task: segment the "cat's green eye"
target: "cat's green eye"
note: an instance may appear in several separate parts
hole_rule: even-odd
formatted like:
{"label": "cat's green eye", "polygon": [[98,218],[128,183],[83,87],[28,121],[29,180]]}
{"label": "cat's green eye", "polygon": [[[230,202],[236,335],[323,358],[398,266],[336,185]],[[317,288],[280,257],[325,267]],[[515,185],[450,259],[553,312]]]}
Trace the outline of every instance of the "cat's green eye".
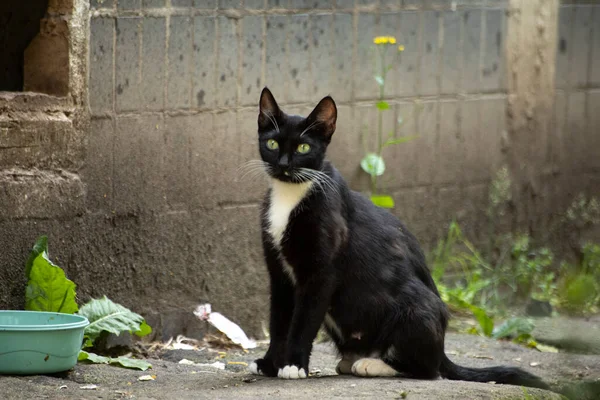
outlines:
{"label": "cat's green eye", "polygon": [[279,148],[279,145],[277,141],[273,139],[269,139],[267,142],[267,148],[271,150],[275,150]]}
{"label": "cat's green eye", "polygon": [[297,152],[301,154],[305,154],[309,152],[310,150],[310,145],[306,143],[301,143],[303,144],[298,145],[297,150]]}

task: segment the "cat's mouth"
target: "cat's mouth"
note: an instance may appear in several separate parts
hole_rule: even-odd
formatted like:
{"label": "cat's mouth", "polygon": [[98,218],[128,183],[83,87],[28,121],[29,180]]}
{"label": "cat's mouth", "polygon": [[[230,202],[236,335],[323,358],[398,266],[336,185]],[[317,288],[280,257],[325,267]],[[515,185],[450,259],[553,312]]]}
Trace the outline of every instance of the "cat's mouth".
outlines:
{"label": "cat's mouth", "polygon": [[278,168],[271,172],[272,177],[278,180],[288,183],[302,183],[308,180],[305,177],[297,171],[291,168],[286,169]]}

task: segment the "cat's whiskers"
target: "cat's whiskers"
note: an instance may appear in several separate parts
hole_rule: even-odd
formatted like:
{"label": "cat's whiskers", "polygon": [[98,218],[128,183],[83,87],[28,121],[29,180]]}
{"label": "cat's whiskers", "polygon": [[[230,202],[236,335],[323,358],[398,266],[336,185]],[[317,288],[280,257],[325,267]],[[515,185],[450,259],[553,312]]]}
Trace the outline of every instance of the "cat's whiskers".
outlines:
{"label": "cat's whiskers", "polygon": [[336,183],[326,174],[321,171],[314,170],[305,168],[300,168],[298,171],[299,175],[304,179],[307,179],[313,182],[317,185],[327,198],[329,198],[328,191],[331,191],[337,194],[339,194]]}
{"label": "cat's whiskers", "polygon": [[335,181],[325,173],[321,171],[304,168],[299,168],[304,174],[304,176],[320,184],[321,188],[325,191],[324,188],[326,187],[330,190],[338,194],[337,185]]}
{"label": "cat's whiskers", "polygon": [[[251,182],[261,177],[268,177],[268,173],[270,168],[269,164],[261,160],[249,160],[237,168],[236,181],[239,181],[249,177]],[[237,176],[241,173],[241,176]]]}

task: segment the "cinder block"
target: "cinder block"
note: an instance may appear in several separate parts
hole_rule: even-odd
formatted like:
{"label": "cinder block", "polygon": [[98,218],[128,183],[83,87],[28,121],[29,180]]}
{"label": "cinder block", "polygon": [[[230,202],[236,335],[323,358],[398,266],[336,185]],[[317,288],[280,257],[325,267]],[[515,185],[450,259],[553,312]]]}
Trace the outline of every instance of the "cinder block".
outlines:
{"label": "cinder block", "polygon": [[237,102],[237,80],[238,58],[238,48],[239,44],[236,31],[237,27],[236,20],[225,17],[218,17],[219,35],[219,43],[218,41],[219,50],[217,64],[217,73],[218,77],[216,98],[218,106],[235,106]]}
{"label": "cinder block", "polygon": [[[241,111],[237,113],[237,130],[239,145],[239,152],[240,156],[236,166],[236,170],[232,176],[231,185],[240,193],[245,197],[245,202],[254,202],[261,203],[268,184],[268,179],[265,173],[260,171],[253,161],[252,165],[248,163],[251,160],[257,161],[261,159],[259,151],[257,128],[258,107],[253,109]],[[258,97],[255,102],[258,103]]]}
{"label": "cinder block", "polygon": [[432,184],[438,167],[438,146],[439,142],[438,121],[438,105],[437,101],[428,101],[422,103],[422,109],[418,116],[419,146],[420,154],[418,159],[417,174],[417,183],[421,185]]}
{"label": "cinder block", "polygon": [[462,181],[470,183],[476,181],[480,181],[486,179],[489,175],[487,169],[481,167],[481,163],[484,161],[480,151],[481,139],[481,102],[478,100],[469,100],[461,102],[461,118],[460,133],[464,143],[465,151],[464,157],[462,162],[464,170],[470,172],[460,177]]}
{"label": "cinder block", "polygon": [[136,10],[141,8],[141,0],[118,0],[117,6],[118,5],[118,10]]}
{"label": "cinder block", "polygon": [[593,35],[591,43],[591,62],[590,69],[591,67],[590,78],[590,85],[600,85],[600,28],[598,28],[600,25],[600,5],[593,7],[593,16],[592,25]]}
{"label": "cinder block", "polygon": [[[588,81],[588,74],[589,60],[592,50],[591,36],[592,32],[592,12],[589,6],[576,6],[574,18],[572,25],[573,26],[572,50],[569,69],[569,77],[571,87],[581,87],[586,85]],[[600,29],[596,25],[596,30]]]}
{"label": "cinder block", "polygon": [[333,6],[333,0],[290,0],[290,7],[294,9],[331,9]]}
{"label": "cinder block", "polygon": [[419,93],[423,95],[434,95],[439,93],[439,83],[440,77],[439,73],[440,61],[439,29],[440,21],[440,13],[437,11],[423,11],[421,17],[422,21],[421,26],[422,31],[421,50],[420,84]]}
{"label": "cinder block", "polygon": [[142,0],[142,5],[143,7],[148,9],[151,8],[160,8],[165,7],[166,3],[166,0]]}
{"label": "cinder block", "polygon": [[572,23],[574,16],[574,6],[559,6],[558,21],[558,38],[556,58],[556,72],[555,77],[556,83],[556,87],[563,89],[569,87],[569,79],[570,75],[569,70],[569,61],[571,52],[574,45],[572,38],[572,31],[573,27]]}
{"label": "cinder block", "polygon": [[[288,22],[287,16],[268,16],[266,24],[266,58],[265,85],[271,88],[280,104],[287,100],[286,92],[286,88],[288,64],[286,57],[287,50],[286,37],[286,32],[285,27]],[[278,96],[276,93],[280,93]]]}
{"label": "cinder block", "polygon": [[355,4],[355,0],[336,0],[336,9],[352,10],[354,8]]}
{"label": "cinder block", "polygon": [[[333,91],[334,87],[334,78],[335,74],[334,66],[337,61],[333,57],[333,45],[332,41],[333,35],[332,31],[333,17],[331,14],[319,14],[311,16],[310,21],[310,30],[312,34],[311,44],[312,54],[312,65],[311,67],[313,75],[311,82],[312,89],[311,94],[311,101],[318,101],[327,94],[337,95]],[[352,48],[348,48],[346,52],[347,57],[352,55]]]}
{"label": "cinder block", "polygon": [[165,194],[165,199],[169,210],[190,210],[190,203],[189,199],[192,192],[192,181],[190,175],[190,163],[193,158],[194,149],[192,145],[193,136],[197,135],[196,129],[201,129],[201,126],[194,126],[194,122],[198,122],[194,117],[178,115],[180,116],[168,116],[165,118],[164,145],[165,159],[164,164],[164,174],[165,178],[168,183],[168,189]]}
{"label": "cinder block", "polygon": [[398,43],[405,46],[405,50],[399,55],[399,76],[397,80],[398,84],[396,93],[400,96],[408,96],[417,94],[418,73],[419,59],[419,41],[418,37],[419,21],[419,16],[417,12],[409,11],[404,11],[400,13],[400,23]]}
{"label": "cinder block", "polygon": [[83,173],[83,180],[86,186],[86,209],[93,213],[100,211],[109,214],[113,209],[112,205],[113,201],[113,184],[112,180],[113,162],[113,155],[115,135],[114,131],[113,120],[109,118],[92,118],[89,131],[88,148]]}
{"label": "cinder block", "polygon": [[[401,43],[396,43],[396,45],[389,45],[385,52],[385,60],[384,65],[391,66],[391,68],[387,73],[385,87],[385,98],[394,97],[396,88],[398,84],[400,66],[398,62],[400,54],[398,51],[398,45]],[[379,18],[378,35],[392,36],[398,39],[400,30],[400,19],[398,13],[382,13]],[[379,86],[377,84],[373,76],[370,81],[373,86],[373,93],[378,93]],[[374,71],[373,75],[381,73]],[[372,38],[370,38],[372,43]]]}
{"label": "cinder block", "polygon": [[191,62],[190,58],[193,50],[192,44],[191,23],[191,18],[187,16],[172,16],[169,25],[169,47],[168,51],[169,65],[167,95],[167,108],[176,109],[190,107],[191,87]]}
{"label": "cinder block", "polygon": [[164,123],[160,116],[135,115],[137,116],[118,117],[116,127],[116,136],[114,149],[114,211],[118,214],[136,213],[142,211],[149,213],[161,211],[165,208],[165,179],[163,175],[164,145]]}
{"label": "cinder block", "polygon": [[465,172],[462,168],[462,163],[464,152],[464,144],[460,137],[458,129],[459,113],[459,106],[457,100],[449,100],[447,101],[440,101],[439,105],[440,109],[440,122],[438,151],[437,153],[438,161],[434,176],[434,182],[438,184],[442,183],[452,183],[460,181],[460,176]]}
{"label": "cinder block", "polygon": [[287,89],[288,93],[288,101],[300,102],[309,101],[311,97],[312,87],[312,82],[310,66],[309,18],[308,15],[291,15],[288,25],[289,37],[288,50],[288,85]]}
{"label": "cinder block", "polygon": [[287,8],[289,5],[289,1],[291,0],[267,0],[267,4],[269,8]]}
{"label": "cinder block", "polygon": [[[354,121],[354,109],[351,107],[338,105],[338,117],[336,127],[336,131],[333,135],[332,140],[328,148],[327,157],[340,172],[346,181],[354,188],[361,187],[363,182],[367,177],[362,175],[367,175],[360,168],[360,161],[364,155],[365,150],[362,141],[362,130],[355,126]],[[368,109],[362,110],[368,113]]]}
{"label": "cinder block", "polygon": [[63,171],[58,172],[43,170],[8,169],[0,171],[0,205],[0,220],[29,218],[36,219],[70,218],[85,214],[84,187],[78,175]]}
{"label": "cinder block", "polygon": [[242,21],[243,26],[242,43],[241,42],[243,56],[242,65],[243,72],[240,77],[241,81],[241,86],[240,101],[242,105],[253,105],[257,104],[260,91],[262,88],[261,76],[262,70],[262,50],[264,46],[263,39],[263,16],[246,16]]}
{"label": "cinder block", "polygon": [[554,137],[551,142],[553,159],[556,165],[563,165],[563,161],[568,153],[565,147],[565,137],[566,132],[565,129],[567,106],[567,96],[565,92],[557,91],[555,94],[555,104],[554,127],[553,133]]}
{"label": "cinder block", "polygon": [[374,65],[376,53],[374,48],[373,39],[377,34],[377,22],[375,14],[359,13],[358,20],[357,31],[360,33],[357,38],[356,49],[357,47],[357,56],[354,74],[354,95],[357,100],[372,99],[376,98],[379,92],[378,87],[374,79],[375,74],[379,75],[378,71],[374,71]]}
{"label": "cinder block", "polygon": [[588,92],[587,105],[587,115],[588,117],[586,133],[586,149],[587,157],[583,157],[589,162],[588,168],[600,168],[600,158],[597,153],[600,148],[600,113],[596,111],[600,109],[600,92],[593,92]]}
{"label": "cinder block", "polygon": [[[502,149],[502,139],[503,133],[506,129],[506,99],[481,99],[481,109],[481,140],[479,143],[479,152],[481,156],[481,164],[480,168],[487,171],[491,178],[503,164]],[[545,151],[548,138],[543,138],[539,137],[539,148],[541,152]]]}
{"label": "cinder block", "polygon": [[184,8],[189,7],[192,5],[192,0],[171,0],[171,3],[172,7],[180,7]]}
{"label": "cinder block", "polygon": [[486,10],[485,15],[486,21],[485,38],[482,71],[482,90],[487,92],[494,91],[498,91],[506,88],[505,79],[505,56],[504,52],[505,30],[505,11],[501,9],[497,10]]}
{"label": "cinder block", "polygon": [[243,5],[241,0],[219,0],[218,3],[218,8],[221,9],[239,8]]}
{"label": "cinder block", "polygon": [[[402,187],[413,186],[417,184],[418,172],[418,159],[421,153],[423,137],[419,132],[417,128],[417,120],[419,116],[417,109],[413,103],[402,103],[395,106],[395,116],[397,125],[396,130],[396,138],[418,135],[418,137],[408,142],[390,146],[385,151],[384,155],[387,162],[390,166],[385,174],[391,176],[393,180],[393,187]],[[402,123],[398,123],[399,119]]]}
{"label": "cinder block", "polygon": [[195,107],[210,107],[214,105],[216,88],[215,87],[215,66],[216,62],[215,47],[215,40],[216,36],[215,25],[215,18],[206,16],[198,16],[194,18],[193,71],[193,103]]}
{"label": "cinder block", "polygon": [[245,0],[244,3],[245,8],[250,9],[264,9],[266,5],[266,0]]}
{"label": "cinder block", "polygon": [[114,19],[110,18],[101,18],[97,17],[91,19],[90,26],[90,63],[89,96],[90,106],[92,114],[96,114],[106,112],[113,110],[113,49]]}
{"label": "cinder block", "polygon": [[80,163],[78,151],[77,132],[74,128],[72,121],[62,113],[20,113],[16,114],[0,114],[0,169],[13,167],[47,169],[73,169],[78,167]]}
{"label": "cinder block", "polygon": [[196,159],[191,166],[193,186],[195,191],[195,201],[198,206],[214,205],[218,204],[225,205],[240,202],[245,202],[245,194],[239,192],[234,183],[237,171],[240,166],[239,141],[237,131],[237,121],[235,113],[229,111],[213,115],[212,126],[205,122],[206,129],[202,130],[195,136],[192,147],[195,151]]}
{"label": "cinder block", "polygon": [[454,94],[459,92],[461,81],[462,57],[461,34],[461,13],[450,11],[445,11],[443,14],[443,33],[441,88],[441,93],[446,94]]}
{"label": "cinder block", "polygon": [[338,101],[351,101],[354,86],[353,71],[354,33],[353,22],[353,18],[351,14],[344,14],[336,13],[333,17],[333,37],[334,45],[332,50],[333,58],[333,67],[334,69],[332,87],[334,99]]}
{"label": "cinder block", "polygon": [[449,225],[454,219],[460,224],[465,218],[467,213],[463,189],[457,185],[456,186],[442,187],[438,189],[437,198],[438,196],[438,206],[436,218],[437,225],[436,234],[436,238],[441,238],[447,235]]}
{"label": "cinder block", "polygon": [[[566,118],[566,127],[564,133],[564,143],[565,147],[563,151],[568,152],[569,158],[569,163],[572,171],[580,171],[586,169],[587,160],[582,155],[587,154],[587,149],[589,145],[586,135],[586,127],[587,123],[586,116],[586,93],[582,92],[572,92],[568,94],[568,112]],[[598,134],[598,130],[596,127],[596,134]]]}
{"label": "cinder block", "polygon": [[218,0],[193,0],[193,7],[201,9],[216,9],[218,4]]}
{"label": "cinder block", "polygon": [[481,89],[481,74],[480,65],[481,45],[482,11],[479,9],[461,11],[464,25],[462,75],[462,90],[468,93],[478,93]]}
{"label": "cinder block", "polygon": [[113,7],[113,1],[115,0],[91,0],[90,3],[90,8],[93,9],[100,9],[105,8],[112,9]]}
{"label": "cinder block", "polygon": [[116,58],[115,62],[116,98],[116,109],[119,111],[125,111],[138,110],[140,107],[140,99],[139,72],[140,68],[139,51],[139,29],[143,19],[135,17],[136,18],[116,18]]}
{"label": "cinder block", "polygon": [[142,80],[141,89],[144,107],[149,110],[161,110],[164,106],[165,65],[166,29],[166,19],[147,17],[143,22],[142,72]]}

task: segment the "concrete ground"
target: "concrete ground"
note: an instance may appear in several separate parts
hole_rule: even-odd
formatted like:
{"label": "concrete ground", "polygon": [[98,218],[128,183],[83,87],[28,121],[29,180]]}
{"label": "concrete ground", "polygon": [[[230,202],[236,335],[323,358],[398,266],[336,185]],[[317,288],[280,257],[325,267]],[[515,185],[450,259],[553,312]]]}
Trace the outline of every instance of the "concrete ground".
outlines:
{"label": "concrete ground", "polygon": [[[162,352],[159,359],[151,359],[154,368],[144,372],[105,365],[78,364],[72,371],[54,376],[0,376],[1,399],[197,399],[206,398],[243,398],[260,399],[268,397],[283,398],[391,398],[424,399],[560,399],[561,395],[547,391],[513,386],[442,380],[422,381],[400,378],[360,378],[335,375],[336,356],[330,344],[317,344],[314,350],[310,367],[313,376],[301,381],[289,381],[250,375],[242,363],[247,363],[263,354],[264,345],[247,353],[239,350],[231,350],[220,354],[215,350],[167,350]],[[600,399],[600,356],[558,353],[544,353],[507,342],[501,342],[470,335],[448,334],[446,349],[451,359],[462,365],[479,367],[503,364],[519,366],[542,377],[559,392],[571,388],[570,399]],[[198,363],[223,362],[226,366],[224,371],[204,366],[178,364],[183,358]],[[146,381],[138,380],[143,375],[153,375],[156,380]],[[578,393],[573,392],[574,382],[579,382]]]}

